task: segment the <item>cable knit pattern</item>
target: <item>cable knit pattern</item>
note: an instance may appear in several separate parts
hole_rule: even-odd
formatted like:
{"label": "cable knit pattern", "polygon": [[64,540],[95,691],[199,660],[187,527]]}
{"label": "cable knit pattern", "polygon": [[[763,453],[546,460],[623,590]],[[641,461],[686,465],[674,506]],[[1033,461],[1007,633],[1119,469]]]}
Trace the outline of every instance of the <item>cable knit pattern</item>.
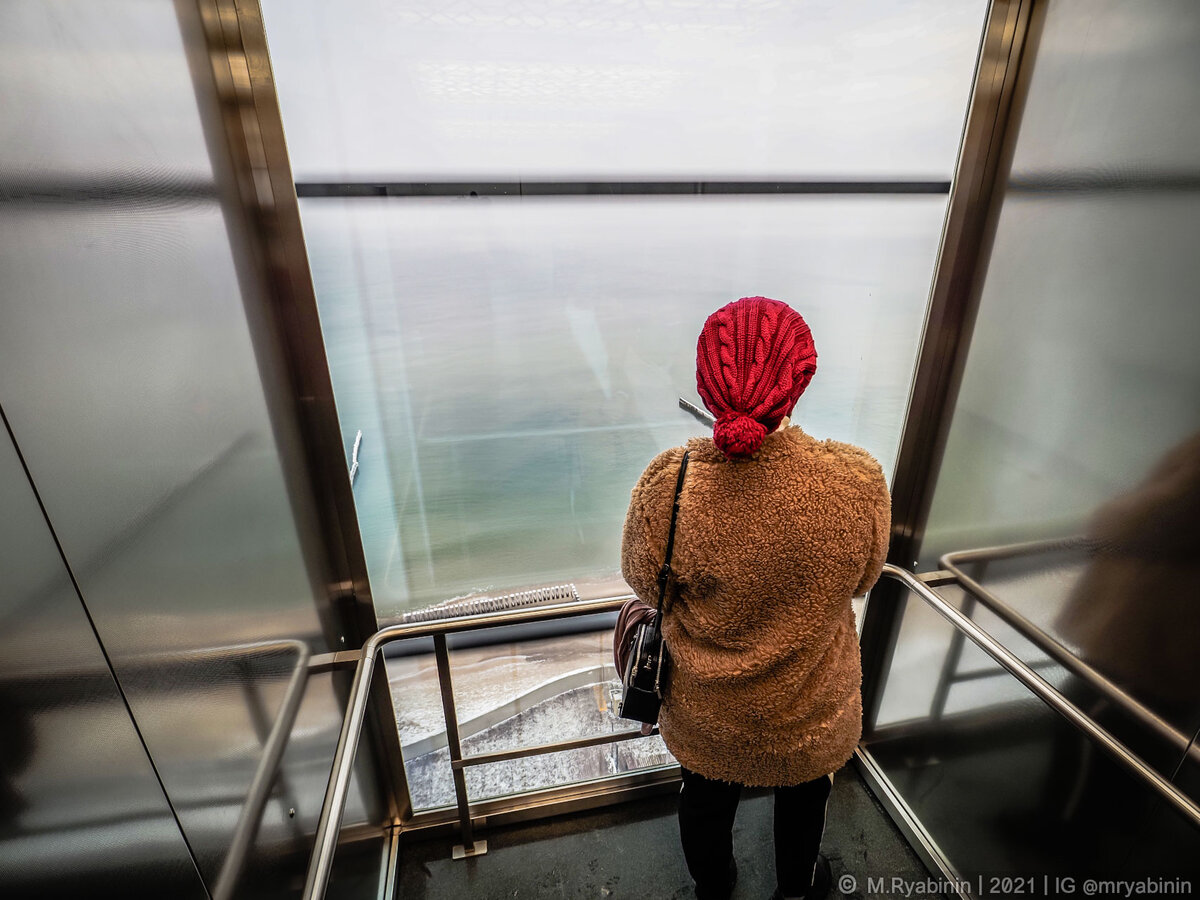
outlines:
{"label": "cable knit pattern", "polygon": [[714,312],[707,320],[697,342],[697,390],[706,406],[716,417],[713,440],[728,458],[746,458],[756,453],[766,435],[774,430],[791,410],[816,371],[816,353],[810,330],[801,315],[783,302],[762,297],[744,297]]}
{"label": "cable knit pattern", "polygon": [[[879,464],[862,449],[834,441],[819,442],[793,426],[767,435],[754,459],[730,463],[709,439],[694,439],[677,525],[673,567],[677,575],[669,590],[664,613],[664,633],[674,664],[659,722],[664,739],[679,763],[707,777],[760,786],[793,785],[837,770],[851,755],[861,735],[861,662],[850,599],[869,590],[881,572],[890,532],[890,497]],[[684,448],[673,448],[653,459],[634,488],[623,534],[622,573],[640,598],[655,603],[676,479]]]}

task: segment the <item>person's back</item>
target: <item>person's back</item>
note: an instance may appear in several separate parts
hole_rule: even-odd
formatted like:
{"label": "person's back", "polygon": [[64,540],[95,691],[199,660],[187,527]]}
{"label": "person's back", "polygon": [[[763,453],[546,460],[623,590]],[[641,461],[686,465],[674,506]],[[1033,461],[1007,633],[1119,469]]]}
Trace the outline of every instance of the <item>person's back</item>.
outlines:
{"label": "person's back", "polygon": [[[861,665],[850,600],[870,588],[881,571],[889,537],[890,500],[880,466],[866,451],[834,441],[817,441],[785,420],[815,370],[815,351],[804,319],[781,302],[746,297],[710,316],[699,342],[698,389],[717,420],[713,439],[693,439],[680,503],[672,568],[674,577],[664,611],[664,635],[673,663],[659,723],[665,741],[685,771],[680,816],[685,853],[700,897],[727,897],[734,876],[728,834],[741,785],[776,786],[776,839],[814,846],[776,848],[782,896],[811,896],[813,866],[823,825],[829,775],[848,760],[861,734]],[[684,448],[671,449],[652,460],[633,491],[622,543],[622,574],[640,598],[655,598],[677,476]]]}

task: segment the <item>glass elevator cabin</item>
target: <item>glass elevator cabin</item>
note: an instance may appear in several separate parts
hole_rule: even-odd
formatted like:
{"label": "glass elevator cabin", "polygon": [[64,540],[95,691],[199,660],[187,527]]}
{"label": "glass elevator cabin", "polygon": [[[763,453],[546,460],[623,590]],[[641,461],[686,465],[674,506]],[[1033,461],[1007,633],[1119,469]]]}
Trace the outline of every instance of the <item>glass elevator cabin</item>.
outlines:
{"label": "glass elevator cabin", "polygon": [[[863,657],[864,735],[853,761],[837,774],[825,840],[837,896],[1190,895],[1200,883],[1200,535],[1200,274],[1192,238],[1200,206],[1200,9],[1183,0],[808,3],[548,1],[530,4],[280,0],[11,0],[0,8],[0,716],[0,894],[6,897],[690,897],[673,814],[679,769],[658,735],[643,736],[613,714],[612,623],[629,588],[619,578],[619,534],[630,490],[648,459],[707,428],[694,412],[694,340],[707,313],[740,295],[788,300],[812,325],[822,363],[794,416],[809,434],[860,444],[881,460],[894,497],[888,571],[856,611]],[[735,831],[743,897],[772,890],[769,799],[748,794]]]}

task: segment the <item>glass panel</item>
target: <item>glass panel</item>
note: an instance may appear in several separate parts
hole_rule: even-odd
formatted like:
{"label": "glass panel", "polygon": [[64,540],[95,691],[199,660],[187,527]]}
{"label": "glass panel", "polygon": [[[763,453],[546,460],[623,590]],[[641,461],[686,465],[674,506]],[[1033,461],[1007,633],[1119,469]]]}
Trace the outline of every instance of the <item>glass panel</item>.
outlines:
{"label": "glass panel", "polygon": [[415,811],[434,807],[454,805],[455,799],[446,741],[446,728],[432,639],[424,638],[390,644],[387,651],[404,655],[384,657],[408,781],[410,800]]}
{"label": "glass panel", "polygon": [[473,0],[463,3],[363,0],[335,6],[315,0],[264,0],[264,13],[297,179],[444,178],[468,172],[511,178],[647,176],[950,178],[986,3],[936,0],[847,4],[829,0],[800,4],[760,2],[604,3],[591,0]]}
{"label": "glass panel", "polygon": [[1198,193],[1123,192],[1042,196],[1013,192],[1005,200],[967,365],[929,523],[921,564],[932,565],[943,551],[1088,533],[1091,514],[1117,495],[1135,490],[1167,454],[1200,428],[1200,414],[1195,399],[1200,389],[1200,356],[1194,352],[1195,336],[1200,333],[1200,305],[1192,300],[1192,286],[1200,272],[1189,231],[1200,210]]}
{"label": "glass panel", "polygon": [[[759,293],[788,300],[803,312],[817,334],[822,369],[797,414],[811,433],[864,445],[891,471],[946,202],[935,183],[932,194],[875,193],[881,186],[850,187],[861,195],[386,199],[302,199],[301,208],[347,454],[357,447],[356,505],[377,608],[384,619],[451,598],[572,582],[584,597],[624,591],[618,572],[620,533],[631,486],[653,454],[704,430],[676,407],[677,396],[694,397],[694,342],[707,313],[740,296]],[[462,179],[949,180],[986,4],[924,1],[903,5],[700,3],[631,6],[588,2],[460,5],[362,0],[335,12],[319,3],[268,1],[264,11],[296,179],[341,182],[377,179],[444,182]],[[597,682],[573,684],[549,697],[537,692],[570,673],[546,671],[525,645],[493,650],[523,660],[513,667],[455,666],[462,718],[513,713],[465,738],[494,749],[609,728]],[[429,657],[388,661],[416,807],[450,801],[448,768],[436,759],[440,708]],[[559,779],[522,761],[469,772],[470,784],[488,793]],[[569,735],[562,730],[557,705],[580,704]],[[427,756],[438,774],[414,775],[414,760]],[[575,751],[562,757],[604,763],[599,751]],[[546,656],[568,652],[563,638]]]}
{"label": "glass panel", "polygon": [[1194,297],[1200,269],[1193,236],[1200,206],[1192,172],[1180,180],[1178,165],[1194,166],[1200,91],[1194,38],[1200,33],[1200,7],[1187,3],[1116,4],[1067,0],[1046,7],[1007,190],[1004,196],[972,343],[930,514],[920,565],[932,568],[946,551],[1051,539],[1070,542],[986,555],[977,576],[990,592],[1117,685],[1118,691],[1101,691],[1111,706],[1148,708],[1176,727],[1175,760],[1200,725],[1200,621],[1193,602],[1200,579],[1196,523],[1200,514],[1200,306]]}
{"label": "glass panel", "polygon": [[1060,177],[1096,176],[1112,183],[1158,173],[1194,177],[1197,147],[1200,143],[1200,121],[1195,112],[1200,83],[1196,50],[1200,34],[1200,12],[1190,0],[1055,0],[1049,6],[1037,44],[1032,84],[1021,117],[1021,131],[1013,164],[1014,181],[1054,172]]}
{"label": "glass panel", "polygon": [[[636,730],[636,724],[615,716],[614,698],[619,698],[619,683],[613,665],[611,623],[600,630],[583,633],[451,649],[450,662],[464,756],[518,749],[593,736]],[[415,810],[455,803],[435,660],[431,649],[387,662]],[[472,801],[668,764],[674,761],[658,736],[618,744],[578,749],[469,768],[467,778]],[[469,635],[471,644],[487,639],[488,632]]]}
{"label": "glass panel", "polygon": [[622,743],[562,751],[535,758],[505,761],[471,768],[467,773],[468,790],[472,798],[487,799],[591,780],[608,776],[671,765],[675,762],[659,736],[641,737]]}
{"label": "glass panel", "polygon": [[335,328],[328,349],[347,446],[364,421],[384,432],[365,431],[363,446],[386,447],[386,458],[364,463],[356,493],[376,604],[385,616],[464,593],[615,576],[629,490],[652,455],[702,430],[675,405],[680,394],[694,398],[694,343],[707,313],[750,290],[787,299],[803,311],[817,337],[822,369],[798,406],[797,419],[810,433],[863,445],[892,469],[945,201],[941,196],[824,199],[811,197],[511,200],[308,200],[302,207],[322,320]]}
{"label": "glass panel", "polygon": [[[673,764],[673,760],[659,736],[637,738],[627,742],[561,751],[528,758],[491,763],[468,768],[466,776],[468,794],[472,802],[512,795]],[[415,811],[456,805],[448,751],[444,748],[406,763],[413,806]],[[471,747],[464,741],[464,749]]]}
{"label": "glass panel", "polygon": [[[955,700],[940,714],[924,701],[935,694],[945,652],[952,644],[953,628],[919,599],[910,596],[902,606],[901,640],[886,679],[888,693],[899,695],[884,700],[893,710],[907,706],[909,715],[869,736],[868,748],[897,792],[958,871],[972,883],[974,896],[1005,895],[1063,896],[1082,891],[1083,878],[1193,878],[1200,872],[1193,853],[1194,839],[1174,809],[1003,670],[994,667],[995,675],[956,685],[950,694]],[[1113,727],[1109,709],[1094,706],[1087,709],[1105,728]],[[1055,685],[1074,698],[1074,680],[1054,677]],[[923,667],[909,664],[914,652],[929,660]],[[1018,884],[991,881],[1003,877],[1035,880]],[[1073,890],[1054,879],[1075,877]],[[1179,888],[1145,893],[1192,893]],[[859,877],[884,875],[888,873],[863,872]]]}
{"label": "glass panel", "polygon": [[[321,547],[305,540],[304,472],[288,463],[301,457],[289,401],[267,393],[286,382],[275,364],[275,343],[265,332],[261,273],[245,260],[253,255],[224,152],[225,140],[197,4],[124,0],[87,3],[13,0],[0,5],[0,154],[0,399],[79,590],[206,885],[213,890],[299,654],[293,640],[317,652],[326,649],[319,611],[328,607]],[[247,896],[266,880],[285,885],[311,844],[341,720],[340,700],[329,673],[310,679],[246,867]],[[347,822],[367,821],[380,807],[369,780],[351,796]],[[53,723],[63,742],[101,722],[66,718]],[[144,788],[130,778],[128,812],[137,814]],[[42,599],[35,591],[14,621],[34,615]],[[80,769],[105,762],[85,752],[73,761]],[[146,834],[158,834],[162,824],[147,813]],[[63,793],[64,804],[85,802]]]}
{"label": "glass panel", "polygon": [[[456,702],[459,713],[461,735],[466,742],[476,735],[488,731],[487,751],[467,752],[490,752],[605,733],[624,727],[623,721],[609,715],[608,688],[617,677],[613,666],[611,626],[594,632],[455,650],[451,655]],[[505,729],[497,727],[501,721],[509,723]]]}
{"label": "glass panel", "polygon": [[[112,0],[82,5],[68,0],[6,0],[0,7],[0,95],[3,99],[6,128],[0,131],[0,154],[6,186],[41,185],[41,200],[47,199],[46,178],[56,186],[87,189],[78,199],[102,193],[96,189],[168,188],[180,192],[210,188],[212,173],[176,12],[171,3],[147,3],[142,0]],[[147,168],[163,182],[147,177]]]}
{"label": "glass panel", "polygon": [[[1005,684],[1001,667],[971,641],[955,637],[952,629],[940,627],[945,622],[931,606],[913,601],[905,610],[878,716],[879,728],[886,729],[909,721],[933,718],[974,708],[1004,688],[1023,691],[1018,683]],[[1028,664],[1037,666],[1041,676],[1058,687],[1065,673],[1058,667],[1046,667],[1046,656],[985,610],[976,605],[958,589],[949,587],[936,590],[941,596],[1004,643]]]}
{"label": "glass panel", "polygon": [[[329,884],[324,894],[324,900],[365,900],[387,896],[392,887],[387,882],[387,876],[391,870],[387,864],[390,851],[391,831],[387,830],[378,837],[369,837],[351,842],[345,842],[339,847],[332,864],[333,868]],[[270,896],[265,890],[259,896]]]}
{"label": "glass panel", "polygon": [[0,424],[0,633],[0,881],[5,897],[209,897],[105,659],[5,428]]}

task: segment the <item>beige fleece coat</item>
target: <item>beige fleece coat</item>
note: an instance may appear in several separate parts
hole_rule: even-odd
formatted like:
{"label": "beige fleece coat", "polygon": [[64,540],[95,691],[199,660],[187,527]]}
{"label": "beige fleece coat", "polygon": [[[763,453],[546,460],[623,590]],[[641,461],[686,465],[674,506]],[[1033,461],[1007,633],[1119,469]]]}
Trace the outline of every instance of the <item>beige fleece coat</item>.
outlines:
{"label": "beige fleece coat", "polygon": [[[889,541],[891,499],[879,464],[867,452],[845,443],[815,440],[794,426],[770,434],[752,459],[728,462],[709,439],[694,439],[680,507],[672,567],[676,574],[666,600],[663,628],[673,665],[659,721],[666,745],[682,765],[707,777],[757,786],[793,785],[833,772],[849,759],[861,735],[861,661],[850,599],[867,591],[879,577]],[[650,604],[657,603],[657,575],[662,565],[672,500],[683,448],[673,448],[654,458],[633,490],[623,534],[622,573],[637,595]]]}

